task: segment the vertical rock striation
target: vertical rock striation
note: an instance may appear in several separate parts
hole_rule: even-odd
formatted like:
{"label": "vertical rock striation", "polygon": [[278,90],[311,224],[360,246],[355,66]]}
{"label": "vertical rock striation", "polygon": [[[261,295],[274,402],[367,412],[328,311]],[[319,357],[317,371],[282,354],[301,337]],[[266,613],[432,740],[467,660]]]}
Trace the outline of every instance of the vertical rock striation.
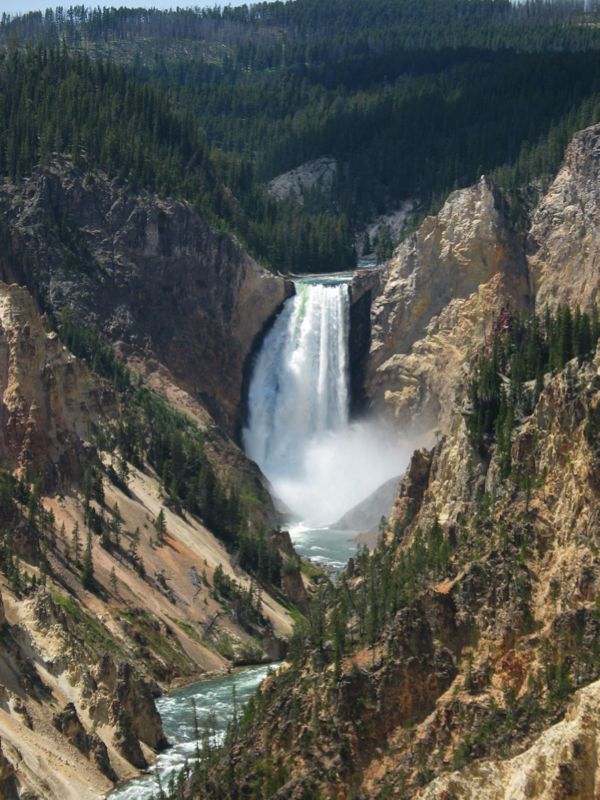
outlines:
{"label": "vertical rock striation", "polygon": [[447,413],[454,405],[456,384],[460,383],[463,370],[487,336],[492,320],[503,305],[526,308],[530,299],[525,261],[519,237],[512,228],[502,196],[490,180],[483,178],[475,186],[452,193],[438,215],[427,218],[418,231],[397,248],[383,275],[381,292],[373,299],[371,315],[371,344],[366,376],[366,392],[371,408],[394,417],[404,428],[412,426],[422,430],[447,423]]}
{"label": "vertical rock striation", "polygon": [[87,366],[67,351],[56,335],[45,330],[31,294],[22,286],[0,284],[0,460],[22,470],[31,467],[51,481],[63,476],[74,477],[81,469],[80,457],[91,435],[103,418],[116,411],[116,400],[110,388],[93,378]]}
{"label": "vertical rock striation", "polygon": [[101,172],[85,175],[63,160],[57,160],[18,186],[5,186],[0,193],[0,205],[5,221],[0,259],[0,280],[28,284],[41,305],[55,313],[71,305],[82,318],[93,322],[128,356],[157,362],[168,369],[180,387],[202,402],[231,435],[235,432],[240,410],[244,366],[255,338],[293,290],[292,284],[260,267],[232,237],[212,229],[189,204],[144,193],[137,194]]}
{"label": "vertical rock striation", "polygon": [[578,304],[587,311],[598,297],[600,285],[600,150],[600,126],[596,125],[577,133],[567,148],[563,165],[535,211],[527,241],[528,262],[538,307],[556,307],[559,303]]}

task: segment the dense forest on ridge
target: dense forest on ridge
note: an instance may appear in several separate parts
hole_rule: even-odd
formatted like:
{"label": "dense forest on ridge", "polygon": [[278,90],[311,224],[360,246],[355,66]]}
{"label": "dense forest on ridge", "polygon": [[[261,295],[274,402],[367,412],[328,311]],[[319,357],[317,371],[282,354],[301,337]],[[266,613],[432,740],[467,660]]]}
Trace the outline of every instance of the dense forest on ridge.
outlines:
{"label": "dense forest on ridge", "polygon": [[[527,3],[515,6],[504,0],[428,0],[422,3],[379,0],[367,8],[355,0],[321,3],[303,0],[233,8],[160,12],[120,8],[89,10],[82,6],[0,20],[0,39],[6,46],[0,66],[1,171],[15,180],[55,150],[64,150],[144,187],[189,199],[220,224],[238,233],[256,255],[283,271],[321,271],[354,265],[354,237],[371,219],[411,198],[421,213],[437,208],[449,191],[472,183],[482,172],[493,173],[501,184],[513,189],[552,174],[572,133],[600,118],[600,35],[592,13],[579,4]],[[276,175],[324,155],[335,157],[338,167],[330,193],[307,192],[302,210],[290,201],[277,202],[264,191],[264,184]]]}

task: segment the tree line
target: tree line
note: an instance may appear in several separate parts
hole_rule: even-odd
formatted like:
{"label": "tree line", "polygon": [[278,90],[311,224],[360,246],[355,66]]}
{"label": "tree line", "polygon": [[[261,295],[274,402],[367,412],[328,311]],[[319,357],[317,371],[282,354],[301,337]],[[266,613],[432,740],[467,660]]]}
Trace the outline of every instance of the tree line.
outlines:
{"label": "tree line", "polygon": [[342,269],[354,266],[355,256],[350,229],[343,216],[333,214],[310,214],[289,203],[276,203],[253,178],[253,165],[218,153],[210,145],[193,113],[174,103],[166,92],[130,77],[121,66],[108,61],[90,59],[86,53],[70,54],[64,47],[47,49],[40,46],[24,51],[17,48],[0,52],[0,174],[15,182],[29,175],[37,165],[46,163],[57,153],[69,153],[75,165],[85,169],[102,168],[116,178],[127,180],[133,190],[146,189],[189,201],[217,228],[235,232],[252,252],[272,267],[287,271]]}
{"label": "tree line", "polygon": [[[595,9],[585,12],[581,2],[512,4],[509,0],[378,0],[367,9],[359,0],[299,0],[220,9],[159,11],[75,7],[11,18],[5,15],[0,22],[0,40],[6,44],[0,74],[0,171],[14,180],[57,151],[68,151],[77,163],[102,168],[137,185],[193,201],[215,224],[235,232],[257,256],[276,269],[294,272],[345,269],[355,266],[353,236],[368,220],[407,198],[417,199],[421,213],[437,209],[449,191],[474,182],[482,172],[491,172],[501,185],[514,188],[551,175],[560,163],[566,144],[575,131],[600,119],[600,30]],[[334,156],[340,166],[330,196],[307,192],[303,206],[273,200],[263,187],[274,176],[322,154]]]}

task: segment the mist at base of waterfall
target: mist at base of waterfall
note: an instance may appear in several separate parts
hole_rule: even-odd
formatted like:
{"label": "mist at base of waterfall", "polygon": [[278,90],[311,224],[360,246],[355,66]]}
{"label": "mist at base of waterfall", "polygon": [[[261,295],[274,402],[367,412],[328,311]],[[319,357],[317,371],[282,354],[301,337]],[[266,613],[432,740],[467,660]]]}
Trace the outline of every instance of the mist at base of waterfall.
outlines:
{"label": "mist at base of waterfall", "polygon": [[404,471],[412,450],[390,427],[376,420],[352,423],[343,429],[317,434],[304,444],[302,455],[302,465],[292,474],[270,475],[273,492],[289,512],[307,524],[317,527],[335,524],[344,514],[370,495],[384,483]]}
{"label": "mist at base of waterfall", "polygon": [[375,419],[351,423],[349,417],[349,349],[350,299],[348,278],[296,280],[296,294],[288,299],[265,339],[255,362],[248,394],[249,419],[243,433],[245,451],[259,466],[271,483],[273,494],[292,517],[311,527],[330,525],[387,481],[403,472],[409,457],[409,449],[396,432]]}

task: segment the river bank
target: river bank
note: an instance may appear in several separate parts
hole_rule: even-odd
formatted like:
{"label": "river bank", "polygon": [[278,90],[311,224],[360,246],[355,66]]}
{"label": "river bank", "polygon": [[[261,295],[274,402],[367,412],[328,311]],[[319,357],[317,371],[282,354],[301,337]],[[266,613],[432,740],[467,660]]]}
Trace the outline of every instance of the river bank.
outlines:
{"label": "river bank", "polygon": [[205,679],[165,695],[157,700],[157,707],[163,722],[163,727],[171,745],[168,750],[160,754],[147,772],[115,789],[106,797],[110,800],[151,800],[158,796],[160,785],[166,790],[182,769],[196,757],[195,715],[201,732],[209,721],[215,732],[215,741],[220,742],[233,715],[235,690],[235,703],[240,707],[248,700],[260,683],[276,665],[262,665],[257,667],[241,668],[215,678]]}

